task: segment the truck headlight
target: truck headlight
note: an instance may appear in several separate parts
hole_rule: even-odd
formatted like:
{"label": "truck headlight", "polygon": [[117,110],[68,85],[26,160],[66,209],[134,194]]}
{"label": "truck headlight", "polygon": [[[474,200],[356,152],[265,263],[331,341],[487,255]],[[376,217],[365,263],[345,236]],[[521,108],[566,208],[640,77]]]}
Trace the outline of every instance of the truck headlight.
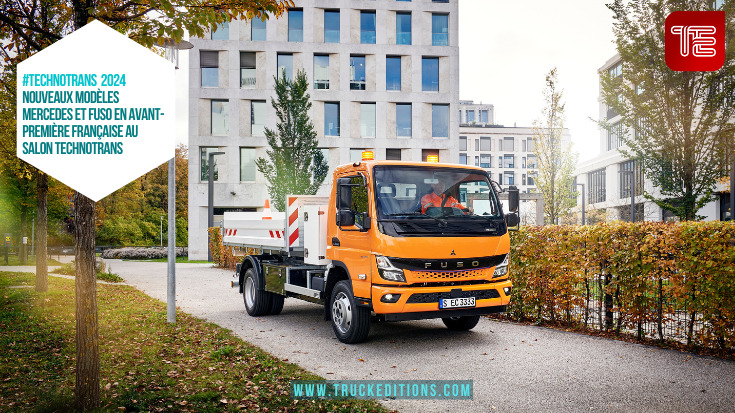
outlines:
{"label": "truck headlight", "polygon": [[404,273],[402,269],[397,268],[393,266],[389,259],[383,256],[376,256],[376,261],[380,277],[384,279],[389,281],[402,282],[406,282]]}
{"label": "truck headlight", "polygon": [[506,254],[506,255],[503,262],[495,267],[494,273],[492,278],[495,278],[502,277],[508,274],[509,258],[509,254]]}

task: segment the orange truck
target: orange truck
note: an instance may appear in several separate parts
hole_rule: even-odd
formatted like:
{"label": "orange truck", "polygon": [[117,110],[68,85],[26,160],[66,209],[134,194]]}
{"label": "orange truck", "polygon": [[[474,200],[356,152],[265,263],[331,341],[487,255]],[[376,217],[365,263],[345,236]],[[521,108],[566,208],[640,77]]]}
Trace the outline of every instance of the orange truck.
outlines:
{"label": "orange truck", "polygon": [[[481,315],[506,311],[512,286],[508,278],[510,246],[508,228],[519,225],[518,214],[504,212],[498,196],[501,189],[483,169],[464,165],[369,160],[336,167],[329,197],[294,195],[286,196],[287,211],[282,213],[252,212],[225,212],[223,227],[223,242],[243,257],[232,283],[243,295],[246,311],[251,316],[275,315],[281,312],[286,297],[294,297],[324,306],[325,320],[330,320],[337,338],[344,343],[359,343],[368,337],[371,321],[396,321],[440,318],[450,330],[468,330],[476,326]],[[508,191],[508,210],[517,211],[519,195],[517,188],[511,186]]]}

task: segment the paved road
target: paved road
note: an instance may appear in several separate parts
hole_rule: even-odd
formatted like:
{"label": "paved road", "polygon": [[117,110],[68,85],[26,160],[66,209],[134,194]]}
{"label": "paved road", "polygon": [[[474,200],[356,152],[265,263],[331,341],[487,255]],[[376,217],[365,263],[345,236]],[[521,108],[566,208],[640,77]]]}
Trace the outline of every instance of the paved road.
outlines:
{"label": "paved road", "polygon": [[[249,317],[245,312],[241,295],[229,287],[232,272],[212,268],[206,264],[177,264],[177,305],[184,311],[229,329],[242,338],[263,348],[279,358],[285,358],[329,379],[474,379],[474,399],[470,401],[384,401],[387,407],[407,412],[468,412],[491,411],[536,412],[540,411],[707,412],[735,412],[735,363],[716,359],[537,327],[483,320],[473,331],[458,333],[447,330],[439,320],[373,324],[368,342],[357,345],[345,345],[337,341],[328,322],[324,322],[321,307],[289,298],[281,315],[258,318]],[[166,298],[166,264],[108,260],[113,271],[141,290],[163,302]]]}

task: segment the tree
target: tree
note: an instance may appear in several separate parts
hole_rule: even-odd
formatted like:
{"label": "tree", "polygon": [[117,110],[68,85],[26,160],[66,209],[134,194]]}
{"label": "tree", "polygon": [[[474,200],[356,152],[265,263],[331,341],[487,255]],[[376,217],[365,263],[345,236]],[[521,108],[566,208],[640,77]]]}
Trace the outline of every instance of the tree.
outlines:
{"label": "tree", "polygon": [[[22,2],[1,2],[0,7],[0,38],[2,42],[1,50],[7,63],[14,65],[88,23],[92,19],[100,20],[145,46],[162,45],[168,38],[179,42],[183,37],[186,29],[190,35],[201,37],[208,30],[221,23],[237,19],[267,18],[269,13],[278,16],[294,3],[290,0],[255,0],[228,2],[216,1],[182,5],[167,0],[159,1],[144,0],[133,2],[77,0],[54,2],[43,0],[31,0]],[[76,268],[77,373],[75,394],[79,409],[88,410],[98,408],[100,404],[99,385],[99,365],[95,276],[94,265],[95,203],[81,194],[74,193],[74,221]]]}
{"label": "tree", "polygon": [[558,219],[567,214],[576,203],[576,188],[573,188],[573,172],[576,161],[576,155],[571,152],[571,142],[564,142],[562,138],[564,127],[564,105],[562,101],[563,91],[558,88],[557,69],[553,67],[546,76],[546,86],[543,93],[545,104],[542,114],[543,119],[534,122],[534,138],[535,144],[534,153],[537,159],[538,173],[536,185],[544,199],[544,207],[545,221],[551,223],[558,223]]}
{"label": "tree", "polygon": [[[641,162],[644,175],[658,191],[659,195],[645,192],[643,197],[670,211],[683,220],[700,219],[696,212],[710,201],[717,180],[726,175],[726,153],[733,150],[735,102],[735,50],[732,46],[735,27],[731,18],[726,19],[726,57],[724,65],[720,70],[711,72],[678,72],[670,70],[665,63],[665,20],[669,13],[678,10],[712,10],[714,2],[702,0],[663,0],[652,2],[626,2],[618,0],[608,6],[614,13],[614,33],[623,71],[601,74],[602,94],[606,104],[622,117],[620,126],[601,122],[609,131],[618,130],[625,147],[618,148],[624,156]],[[730,17],[735,10],[735,1],[726,1],[723,8]]]}
{"label": "tree", "polygon": [[276,131],[265,128],[265,135],[271,149],[267,151],[269,161],[262,157],[256,160],[257,169],[267,178],[269,193],[274,206],[278,211],[285,211],[285,195],[290,194],[315,194],[326,177],[328,170],[328,165],[321,151],[317,148],[318,142],[308,111],[311,107],[310,96],[307,92],[309,84],[305,72],[299,70],[293,82],[283,75],[275,78],[275,88],[277,100],[271,99],[272,105],[276,110],[279,120]]}

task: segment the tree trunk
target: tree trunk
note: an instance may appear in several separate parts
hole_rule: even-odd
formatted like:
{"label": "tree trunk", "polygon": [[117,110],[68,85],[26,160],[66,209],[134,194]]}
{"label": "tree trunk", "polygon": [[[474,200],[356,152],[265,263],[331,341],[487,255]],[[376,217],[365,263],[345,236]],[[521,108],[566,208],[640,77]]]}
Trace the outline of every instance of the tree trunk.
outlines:
{"label": "tree trunk", "polygon": [[37,236],[35,248],[36,248],[36,292],[48,292],[47,243],[47,206],[48,176],[44,173],[38,170],[37,181]]}
{"label": "tree trunk", "polygon": [[75,278],[77,354],[76,388],[76,401],[79,408],[85,412],[100,407],[100,379],[98,325],[96,294],[95,246],[95,202],[75,191],[74,200],[75,245],[76,280]]}

